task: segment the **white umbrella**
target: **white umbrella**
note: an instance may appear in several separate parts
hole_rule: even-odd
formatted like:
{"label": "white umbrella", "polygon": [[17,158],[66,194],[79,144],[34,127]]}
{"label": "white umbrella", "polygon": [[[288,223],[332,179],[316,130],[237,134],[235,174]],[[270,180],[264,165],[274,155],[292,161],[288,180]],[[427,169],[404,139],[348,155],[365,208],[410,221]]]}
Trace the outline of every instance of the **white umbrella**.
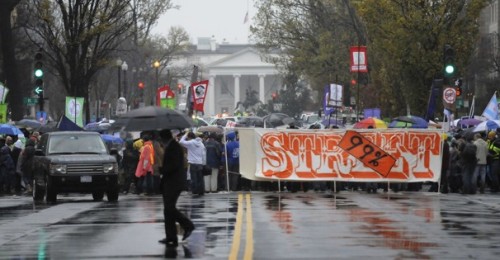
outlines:
{"label": "white umbrella", "polygon": [[495,129],[500,128],[500,120],[488,120],[478,124],[474,129],[473,132],[483,132],[493,130],[497,130]]}

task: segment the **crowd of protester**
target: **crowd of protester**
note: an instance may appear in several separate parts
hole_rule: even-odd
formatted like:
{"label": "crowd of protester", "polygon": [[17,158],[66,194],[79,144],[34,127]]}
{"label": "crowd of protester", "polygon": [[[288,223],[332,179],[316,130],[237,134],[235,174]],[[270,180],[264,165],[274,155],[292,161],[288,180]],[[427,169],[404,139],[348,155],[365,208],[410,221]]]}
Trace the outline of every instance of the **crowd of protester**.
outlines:
{"label": "crowd of protester", "polygon": [[35,146],[39,139],[39,133],[35,132],[29,133],[27,132],[24,139],[17,136],[8,135],[0,137],[0,195],[21,195],[23,194],[31,196],[34,170],[34,162]]}
{"label": "crowd of protester", "polygon": [[[224,138],[223,133],[195,133],[187,129],[183,131],[172,131],[174,138],[183,148],[185,153],[184,171],[187,177],[187,185],[183,189],[195,195],[202,196],[207,193],[213,193],[229,191],[271,191],[306,192],[310,190],[321,192],[328,191],[355,190],[373,193],[380,191],[423,191],[470,194],[490,192],[494,193],[499,191],[500,153],[500,130],[483,133],[475,133],[463,131],[445,137],[442,161],[441,178],[439,183],[371,183],[322,181],[316,182],[282,181],[278,187],[278,181],[251,181],[242,177],[239,172],[239,140],[237,131],[228,132]],[[120,166],[122,190],[123,194],[131,193],[146,195],[161,194],[160,181],[160,172],[164,151],[158,131],[143,131],[137,139],[127,138],[121,155],[117,159]],[[37,141],[40,133],[34,132],[29,134],[24,142],[16,136],[0,137],[0,195],[26,194],[31,196],[34,167],[33,160]]]}

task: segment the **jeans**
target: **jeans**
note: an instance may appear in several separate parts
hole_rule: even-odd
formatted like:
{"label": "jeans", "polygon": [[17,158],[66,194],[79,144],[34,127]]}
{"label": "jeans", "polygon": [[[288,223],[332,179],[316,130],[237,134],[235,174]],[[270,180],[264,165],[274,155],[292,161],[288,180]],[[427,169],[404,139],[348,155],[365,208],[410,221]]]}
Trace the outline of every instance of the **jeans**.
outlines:
{"label": "jeans", "polygon": [[495,192],[498,191],[499,191],[499,183],[498,176],[500,169],[500,160],[496,159],[497,160],[492,160],[490,163],[490,169],[488,172],[488,176],[491,181],[491,190]]}
{"label": "jeans", "polygon": [[203,166],[204,165],[198,164],[189,164],[189,169],[191,177],[191,189],[193,194],[197,194],[202,195],[204,194],[204,178],[202,170]]}
{"label": "jeans", "polygon": [[484,192],[486,173],[486,169],[487,165],[481,165],[477,164],[475,168],[474,173],[472,177],[472,188],[473,192],[475,192],[477,188],[477,182],[479,176],[480,178],[480,190],[482,194]]}
{"label": "jeans", "polygon": [[205,192],[217,192],[218,176],[219,169],[217,168],[211,168],[211,175],[206,175],[204,176],[204,180]]}
{"label": "jeans", "polygon": [[154,188],[153,181],[154,183],[153,174],[150,172],[149,172],[144,176],[140,177],[136,187],[138,195],[144,191],[148,194],[153,194],[154,192]]}
{"label": "jeans", "polygon": [[473,178],[476,166],[476,163],[464,163],[463,166],[462,176],[463,186],[462,192],[466,194],[473,194],[477,191],[475,187],[473,187],[472,178]]}

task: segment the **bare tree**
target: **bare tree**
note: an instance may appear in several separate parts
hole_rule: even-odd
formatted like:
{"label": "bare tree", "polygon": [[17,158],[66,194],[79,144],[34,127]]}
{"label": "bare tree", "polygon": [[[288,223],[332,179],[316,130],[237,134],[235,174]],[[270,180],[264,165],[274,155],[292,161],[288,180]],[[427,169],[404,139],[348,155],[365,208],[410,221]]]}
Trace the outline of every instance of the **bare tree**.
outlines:
{"label": "bare tree", "polygon": [[152,0],[75,0],[71,1],[57,0],[52,1],[46,0],[34,0],[27,3],[32,15],[36,17],[35,22],[28,25],[27,28],[33,41],[43,49],[56,75],[61,81],[67,93],[71,95],[84,97],[86,102],[85,108],[86,120],[90,120],[89,97],[89,84],[92,78],[97,72],[110,65],[114,65],[117,53],[127,51],[125,43],[131,38],[137,42],[142,41],[148,37],[151,29],[161,14],[172,7],[170,1]]}

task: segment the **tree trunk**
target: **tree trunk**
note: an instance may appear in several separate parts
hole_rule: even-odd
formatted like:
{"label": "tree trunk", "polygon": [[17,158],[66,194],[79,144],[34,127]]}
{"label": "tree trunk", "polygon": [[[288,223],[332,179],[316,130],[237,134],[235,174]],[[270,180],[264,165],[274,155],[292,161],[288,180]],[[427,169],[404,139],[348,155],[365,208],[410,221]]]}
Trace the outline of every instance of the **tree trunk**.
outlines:
{"label": "tree trunk", "polygon": [[18,73],[13,42],[11,22],[11,13],[14,8],[21,0],[2,0],[0,3],[0,32],[1,46],[3,57],[3,69],[5,73],[5,85],[9,90],[9,94],[7,97],[7,101],[10,105],[11,113],[11,119],[17,121],[22,119],[24,114],[23,103],[20,101],[23,99],[22,92],[17,73]]}

